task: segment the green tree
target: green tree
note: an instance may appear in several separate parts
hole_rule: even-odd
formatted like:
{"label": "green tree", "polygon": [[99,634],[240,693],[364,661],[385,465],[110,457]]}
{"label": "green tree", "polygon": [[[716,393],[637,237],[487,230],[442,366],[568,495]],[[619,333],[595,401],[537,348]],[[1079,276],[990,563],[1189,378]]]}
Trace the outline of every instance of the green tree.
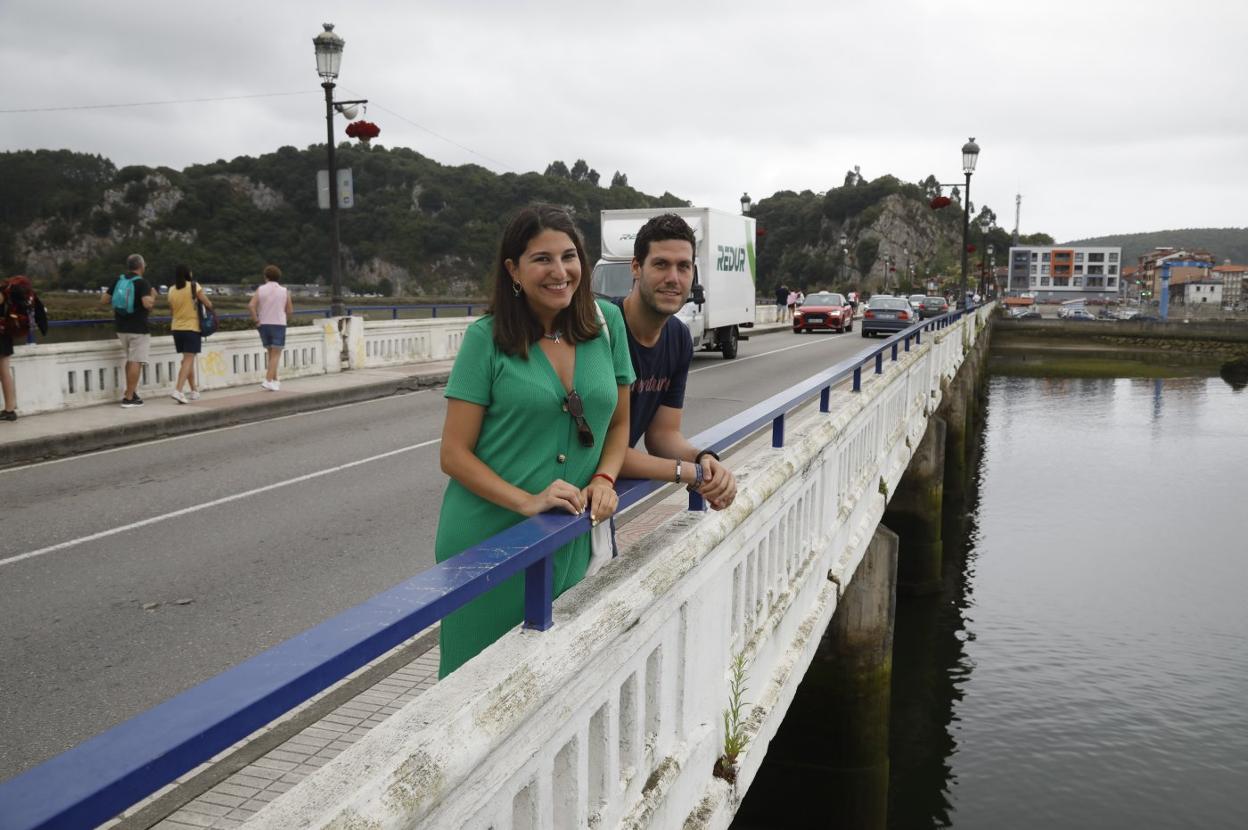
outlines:
{"label": "green tree", "polygon": [[629,187],[628,180],[626,175],[617,170],[613,175],[610,186],[612,188],[625,188]]}
{"label": "green tree", "polygon": [[570,172],[570,176],[573,180],[578,182],[586,180],[589,170],[588,164],[582,159],[577,159],[573,165]]}
{"label": "green tree", "polygon": [[868,279],[872,269],[878,258],[879,246],[879,240],[873,237],[867,237],[859,240],[855,248],[854,255],[857,268],[864,281]]}
{"label": "green tree", "polygon": [[550,163],[546,169],[544,175],[562,178],[570,178],[571,174],[566,164],[562,161],[557,160]]}

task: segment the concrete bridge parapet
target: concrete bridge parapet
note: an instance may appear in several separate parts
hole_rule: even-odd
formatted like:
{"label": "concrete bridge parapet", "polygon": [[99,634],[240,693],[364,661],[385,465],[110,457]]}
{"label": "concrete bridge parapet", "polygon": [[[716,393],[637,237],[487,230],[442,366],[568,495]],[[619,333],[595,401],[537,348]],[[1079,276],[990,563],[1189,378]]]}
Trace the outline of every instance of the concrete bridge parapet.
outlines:
{"label": "concrete bridge parapet", "polygon": [[[764,434],[741,445],[732,459],[741,484],[736,504],[721,513],[681,512],[601,572],[570,591],[555,606],[555,627],[545,632],[515,630],[362,738],[358,743],[257,814],[247,828],[438,828],[727,827],[753,780],[839,603],[856,578],[892,495],[929,431],[929,417],[964,358],[963,337],[973,345],[987,309],[931,334],[875,374],[864,372],[862,391],[833,390],[827,414],[812,405],[789,416],[786,446],[774,449]],[[748,743],[736,760],[732,782],[713,774],[724,749],[724,718],[733,663],[739,657],[749,686],[742,729]]]}

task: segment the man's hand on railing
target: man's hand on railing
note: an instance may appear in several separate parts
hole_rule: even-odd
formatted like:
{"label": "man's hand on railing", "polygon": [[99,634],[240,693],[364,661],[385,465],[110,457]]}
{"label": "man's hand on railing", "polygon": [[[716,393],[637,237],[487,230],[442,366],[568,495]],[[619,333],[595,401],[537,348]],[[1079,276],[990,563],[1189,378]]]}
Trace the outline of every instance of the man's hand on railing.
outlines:
{"label": "man's hand on railing", "polygon": [[713,510],[722,510],[733,503],[736,493],[736,484],[735,477],[727,467],[710,455],[705,455],[702,463],[705,473],[705,479],[698,491]]}

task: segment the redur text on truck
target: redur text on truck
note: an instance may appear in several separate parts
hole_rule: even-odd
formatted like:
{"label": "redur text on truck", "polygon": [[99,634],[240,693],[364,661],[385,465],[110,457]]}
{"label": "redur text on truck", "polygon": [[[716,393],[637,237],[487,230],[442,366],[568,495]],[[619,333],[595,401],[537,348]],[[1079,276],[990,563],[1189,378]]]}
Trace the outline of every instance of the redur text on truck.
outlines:
{"label": "redur text on truck", "polygon": [[636,235],[645,222],[657,215],[673,213],[682,217],[693,229],[697,243],[695,253],[695,280],[690,299],[677,315],[690,330],[695,348],[721,351],[725,358],[736,358],[742,328],[752,328],[755,320],[755,220],[750,217],[709,208],[660,208],[645,209],[605,210],[601,212],[602,254],[592,273],[591,286],[597,295],[614,299],[626,296],[632,288],[631,263]]}

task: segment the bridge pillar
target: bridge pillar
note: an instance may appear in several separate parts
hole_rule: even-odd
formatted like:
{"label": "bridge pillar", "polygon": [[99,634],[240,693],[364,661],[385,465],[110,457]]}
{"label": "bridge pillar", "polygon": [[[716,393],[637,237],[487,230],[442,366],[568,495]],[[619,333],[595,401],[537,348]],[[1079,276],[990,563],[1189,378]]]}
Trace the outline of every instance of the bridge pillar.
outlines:
{"label": "bridge pillar", "polygon": [[738,812],[735,827],[821,827],[885,828],[887,824],[890,694],[899,536],[880,524],[840,602],[760,770]]}
{"label": "bridge pillar", "polygon": [[908,467],[886,509],[884,523],[899,535],[898,591],[910,595],[933,593],[942,589],[942,516],[947,425],[944,420],[933,415]]}
{"label": "bridge pillar", "polygon": [[[972,432],[973,388],[971,373],[961,373],[951,382],[946,382],[938,415],[946,422],[944,454],[943,505],[947,517],[956,520],[965,508],[969,458],[968,451],[969,436]],[[946,521],[946,527],[952,526]]]}

